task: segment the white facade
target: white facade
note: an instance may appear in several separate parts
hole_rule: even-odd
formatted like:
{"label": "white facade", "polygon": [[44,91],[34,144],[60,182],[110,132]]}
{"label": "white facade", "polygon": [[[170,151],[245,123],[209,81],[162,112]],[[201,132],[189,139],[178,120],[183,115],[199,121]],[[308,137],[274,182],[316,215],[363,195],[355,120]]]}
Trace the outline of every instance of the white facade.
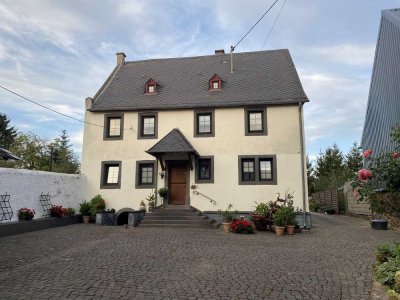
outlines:
{"label": "white facade", "polygon": [[[178,128],[201,156],[213,156],[214,162],[213,170],[214,176],[214,183],[195,183],[195,163],[192,156],[193,170],[189,170],[186,204],[192,206],[201,211],[214,211],[225,208],[231,203],[237,211],[253,211],[256,202],[268,202],[276,199],[279,192],[282,198],[286,191],[294,192],[294,205],[308,211],[308,203],[302,201],[306,194],[306,173],[302,166],[305,151],[301,150],[302,127],[303,121],[298,105],[272,105],[266,107],[267,135],[245,136],[245,111],[244,107],[232,108],[214,108],[215,131],[213,137],[194,137],[194,109],[157,111],[157,139],[138,139],[138,112],[130,111],[123,112],[123,138],[118,140],[103,140],[103,128],[85,124],[82,160],[82,173],[87,179],[87,200],[100,193],[106,201],[107,207],[116,209],[129,208],[138,209],[140,201],[145,199],[152,192],[151,188],[135,188],[136,162],[144,160],[155,160],[155,158],[145,152],[172,130]],[[239,185],[239,159],[241,155],[262,156],[276,156],[276,184]],[[101,168],[104,161],[121,161],[120,187],[112,189],[101,189]],[[105,113],[86,111],[85,121],[94,124],[104,124]],[[155,182],[158,189],[168,184],[165,177],[161,178],[161,166],[158,160]],[[163,159],[189,159],[187,154],[165,154]],[[86,109],[90,109],[90,100],[87,100]],[[207,197],[216,201],[215,206]],[[202,194],[195,194],[193,189]]]}

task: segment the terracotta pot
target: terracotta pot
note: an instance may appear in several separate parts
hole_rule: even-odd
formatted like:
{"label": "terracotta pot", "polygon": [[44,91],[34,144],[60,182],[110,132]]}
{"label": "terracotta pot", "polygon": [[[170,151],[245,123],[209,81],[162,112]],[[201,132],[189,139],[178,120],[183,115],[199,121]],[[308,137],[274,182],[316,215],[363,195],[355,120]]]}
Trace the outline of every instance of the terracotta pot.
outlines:
{"label": "terracotta pot", "polygon": [[295,225],[288,225],[287,224],[286,229],[288,235],[293,235],[295,230]]}
{"label": "terracotta pot", "polygon": [[275,226],[275,230],[276,236],[282,236],[284,233],[285,227],[277,226]]}
{"label": "terracotta pot", "polygon": [[82,216],[83,220],[84,225],[85,224],[89,224],[89,223],[91,216]]}
{"label": "terracotta pot", "polygon": [[230,231],[230,224],[232,223],[223,223],[223,227],[224,233],[229,233]]}

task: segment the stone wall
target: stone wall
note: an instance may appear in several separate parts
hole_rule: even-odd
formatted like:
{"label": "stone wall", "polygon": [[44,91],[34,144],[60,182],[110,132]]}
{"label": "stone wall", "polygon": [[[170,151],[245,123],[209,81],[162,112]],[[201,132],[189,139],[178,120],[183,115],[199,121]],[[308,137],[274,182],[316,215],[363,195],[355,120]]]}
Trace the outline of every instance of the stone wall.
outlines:
{"label": "stone wall", "polygon": [[[40,194],[49,194],[52,205],[61,205],[64,207],[73,207],[78,213],[79,207],[79,203],[83,201],[85,196],[85,177],[81,175],[57,173],[16,169],[0,168],[0,195],[9,194],[11,207],[14,214],[12,221],[17,221],[17,210],[23,207],[31,208],[35,209],[36,213],[35,218],[39,218],[43,216],[43,211],[40,202]],[[10,222],[8,220],[2,222]]]}
{"label": "stone wall", "polygon": [[369,205],[367,201],[360,201],[359,202],[358,197],[354,197],[352,193],[353,191],[350,182],[346,182],[343,187],[343,191],[346,202],[347,207],[346,209],[348,213],[363,215],[370,215],[371,213],[369,209]]}

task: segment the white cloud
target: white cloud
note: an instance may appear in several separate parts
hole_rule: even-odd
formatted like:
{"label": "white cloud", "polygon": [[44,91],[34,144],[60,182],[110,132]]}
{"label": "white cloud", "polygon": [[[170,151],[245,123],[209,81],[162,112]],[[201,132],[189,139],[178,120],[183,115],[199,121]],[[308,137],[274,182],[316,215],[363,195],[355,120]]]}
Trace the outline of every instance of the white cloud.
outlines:
{"label": "white cloud", "polygon": [[375,45],[368,45],[346,44],[342,44],[338,45],[334,45],[325,47],[313,47],[309,49],[310,52],[333,62],[337,62],[350,65],[363,66],[372,66],[374,57],[375,49]]}

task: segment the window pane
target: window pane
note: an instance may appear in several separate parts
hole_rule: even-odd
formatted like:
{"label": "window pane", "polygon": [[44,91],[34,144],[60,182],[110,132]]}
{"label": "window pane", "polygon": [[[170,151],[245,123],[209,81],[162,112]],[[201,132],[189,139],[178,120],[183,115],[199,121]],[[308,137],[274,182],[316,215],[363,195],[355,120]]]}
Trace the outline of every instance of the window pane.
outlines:
{"label": "window pane", "polygon": [[262,131],[263,129],[263,113],[261,112],[249,112],[249,131]]}
{"label": "window pane", "polygon": [[107,179],[106,183],[109,184],[116,184],[118,183],[119,171],[119,166],[108,166],[107,175]]}
{"label": "window pane", "polygon": [[145,165],[141,165],[140,168],[140,183],[143,184],[152,184],[153,182],[153,165],[147,164]]}
{"label": "window pane", "polygon": [[213,88],[214,89],[218,89],[219,87],[219,82],[218,81],[214,81],[212,82]]}
{"label": "window pane", "polygon": [[211,133],[211,114],[200,114],[202,115],[198,115],[198,133]]}
{"label": "window pane", "polygon": [[199,168],[198,172],[199,179],[203,180],[207,179],[211,179],[211,159],[199,159]]}
{"label": "window pane", "polygon": [[260,160],[260,180],[271,180],[272,178],[272,171],[271,164],[272,164],[271,160]]}
{"label": "window pane", "polygon": [[143,135],[154,135],[155,133],[155,118],[153,117],[143,117],[142,122],[142,127],[143,125],[142,131]]}
{"label": "window pane", "polygon": [[119,118],[110,118],[109,121],[109,136],[120,136],[120,129],[121,119]]}
{"label": "window pane", "polygon": [[154,85],[149,85],[148,89],[149,93],[153,93],[155,90],[155,89]]}
{"label": "window pane", "polygon": [[255,167],[254,169],[255,164],[254,160],[243,160],[242,163],[242,180],[245,181],[253,181],[255,178]]}

